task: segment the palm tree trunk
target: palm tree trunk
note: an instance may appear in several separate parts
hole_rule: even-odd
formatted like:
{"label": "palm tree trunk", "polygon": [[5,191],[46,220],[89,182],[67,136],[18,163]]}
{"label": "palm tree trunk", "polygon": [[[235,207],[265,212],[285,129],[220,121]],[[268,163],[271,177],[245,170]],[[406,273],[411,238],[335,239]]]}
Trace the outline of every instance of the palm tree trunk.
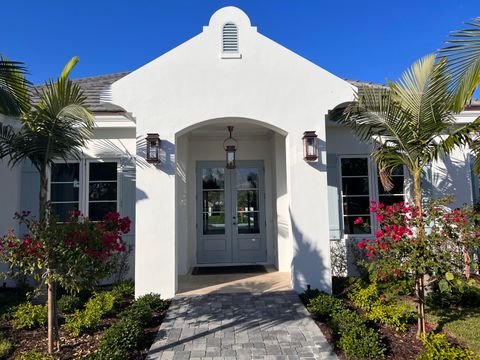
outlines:
{"label": "palm tree trunk", "polygon": [[[47,330],[48,342],[48,353],[52,354],[56,345],[57,350],[60,350],[60,343],[58,333],[58,327],[56,303],[56,294],[55,283],[51,279],[48,283],[47,299],[48,315],[48,326]],[[40,222],[49,222],[47,211],[48,193],[48,186],[47,167],[43,166],[40,170],[40,181],[39,204],[39,216]],[[53,267],[53,259],[51,259],[49,267]],[[47,278],[48,280],[48,273]]]}
{"label": "palm tree trunk", "polygon": [[[421,183],[421,170],[417,169],[413,174],[414,180],[414,200],[417,211],[417,246],[420,246],[420,251],[423,246],[423,242],[425,238],[425,231],[423,221],[422,196]],[[424,335],[426,331],[425,320],[425,273],[417,273],[416,278],[417,306],[418,322],[417,337]]]}

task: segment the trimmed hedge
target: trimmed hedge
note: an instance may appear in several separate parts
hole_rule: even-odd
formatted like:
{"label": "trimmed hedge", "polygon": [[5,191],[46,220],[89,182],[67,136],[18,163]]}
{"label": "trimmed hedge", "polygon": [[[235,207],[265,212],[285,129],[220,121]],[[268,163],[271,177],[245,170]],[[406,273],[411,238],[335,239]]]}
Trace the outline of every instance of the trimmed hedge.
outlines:
{"label": "trimmed hedge", "polygon": [[421,339],[421,340],[425,347],[425,351],[416,359],[419,360],[473,360],[477,359],[471,350],[462,348],[449,343],[446,339],[444,334],[436,334],[432,332],[425,337]]}
{"label": "trimmed hedge", "polygon": [[342,300],[320,291],[315,298],[310,296],[315,292],[311,290],[309,294],[304,294],[305,298],[310,297],[307,308],[312,314],[326,321],[332,329],[335,336],[338,340],[336,345],[345,352],[346,356],[364,359],[383,359],[386,351],[386,347],[375,330],[369,327],[366,321],[355,311],[348,309],[345,305]]}

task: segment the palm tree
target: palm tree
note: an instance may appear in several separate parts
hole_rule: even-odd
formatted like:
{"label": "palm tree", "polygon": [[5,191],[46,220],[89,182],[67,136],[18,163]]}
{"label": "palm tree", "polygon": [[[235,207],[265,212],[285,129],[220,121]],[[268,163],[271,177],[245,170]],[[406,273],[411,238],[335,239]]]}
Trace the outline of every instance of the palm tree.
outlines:
{"label": "palm tree", "polygon": [[[94,119],[92,115],[85,105],[86,98],[78,85],[68,79],[69,74],[78,61],[78,57],[74,57],[67,63],[58,79],[48,81],[37,93],[40,102],[35,104],[27,111],[21,111],[19,118],[22,127],[18,130],[11,126],[0,123],[0,159],[9,158],[8,164],[13,167],[28,159],[38,171],[40,176],[39,211],[39,221],[48,221],[47,216],[48,169],[56,159],[65,159],[78,158],[80,154],[80,148],[85,146],[86,141],[92,134]],[[56,335],[57,339],[57,347],[59,347],[57,330],[56,318],[55,303],[55,285],[53,281],[48,281],[48,352],[52,353]],[[49,268],[54,269],[56,265],[52,257]]]}
{"label": "palm tree", "polygon": [[27,111],[29,107],[27,92],[27,87],[28,83],[25,78],[26,70],[23,63],[9,60],[6,58],[0,55],[0,114],[11,116],[19,116],[23,111]]}
{"label": "palm tree", "polygon": [[[427,165],[442,155],[450,152],[454,148],[467,142],[469,134],[479,126],[480,120],[462,127],[455,127],[453,110],[454,96],[449,88],[451,79],[447,69],[447,61],[443,59],[438,60],[434,54],[422,58],[405,71],[398,82],[388,82],[388,89],[381,91],[369,88],[362,89],[357,101],[346,109],[343,120],[361,140],[375,144],[371,155],[378,165],[382,184],[388,191],[392,186],[390,176],[398,166],[406,166],[413,180],[413,196],[414,202],[419,211],[418,220],[418,244],[426,237],[422,220],[422,200],[421,177]],[[419,335],[425,333],[425,287],[423,275],[417,274],[416,280],[419,319],[418,330]]]}
{"label": "palm tree", "polygon": [[453,76],[452,87],[455,93],[455,111],[462,111],[471,99],[474,92],[480,84],[480,16],[467,23],[470,28],[456,31],[451,34],[451,39],[447,41],[449,45],[439,51],[440,55],[447,57],[449,69]]}

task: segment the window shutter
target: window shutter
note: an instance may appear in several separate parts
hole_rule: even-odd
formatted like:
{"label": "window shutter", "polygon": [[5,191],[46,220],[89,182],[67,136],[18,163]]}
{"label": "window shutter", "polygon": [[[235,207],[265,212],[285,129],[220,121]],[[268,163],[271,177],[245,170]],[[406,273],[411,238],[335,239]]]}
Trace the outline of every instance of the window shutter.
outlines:
{"label": "window shutter", "polygon": [[223,26],[222,42],[222,48],[224,53],[238,53],[239,49],[238,48],[238,30],[236,25],[232,23],[228,23]]}
{"label": "window shutter", "polygon": [[[31,211],[31,215],[38,218],[39,202],[40,181],[39,174],[36,168],[29,161],[25,161],[22,165],[21,174],[21,182],[20,211],[27,210]],[[26,233],[27,231],[25,224],[20,224],[20,234]]]}
{"label": "window shutter", "polygon": [[122,217],[127,216],[131,219],[131,229],[129,233],[123,236],[123,238],[127,244],[133,248],[129,258],[129,271],[126,278],[134,278],[135,242],[135,216],[136,194],[136,172],[134,159],[122,160],[121,167],[119,201],[119,212]]}
{"label": "window shutter", "polygon": [[338,158],[337,154],[327,154],[327,173],[328,195],[329,226],[330,239],[341,239],[341,223],[339,203],[340,201],[339,180],[338,167]]}

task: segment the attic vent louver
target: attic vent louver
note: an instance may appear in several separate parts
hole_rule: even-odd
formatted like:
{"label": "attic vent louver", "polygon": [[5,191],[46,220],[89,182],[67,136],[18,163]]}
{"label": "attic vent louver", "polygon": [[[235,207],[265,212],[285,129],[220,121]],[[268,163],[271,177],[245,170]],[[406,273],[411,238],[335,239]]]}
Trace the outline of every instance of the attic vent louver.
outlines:
{"label": "attic vent louver", "polygon": [[233,23],[227,23],[223,26],[222,41],[222,45],[223,53],[237,53],[239,52],[238,45],[238,31],[237,26]]}

